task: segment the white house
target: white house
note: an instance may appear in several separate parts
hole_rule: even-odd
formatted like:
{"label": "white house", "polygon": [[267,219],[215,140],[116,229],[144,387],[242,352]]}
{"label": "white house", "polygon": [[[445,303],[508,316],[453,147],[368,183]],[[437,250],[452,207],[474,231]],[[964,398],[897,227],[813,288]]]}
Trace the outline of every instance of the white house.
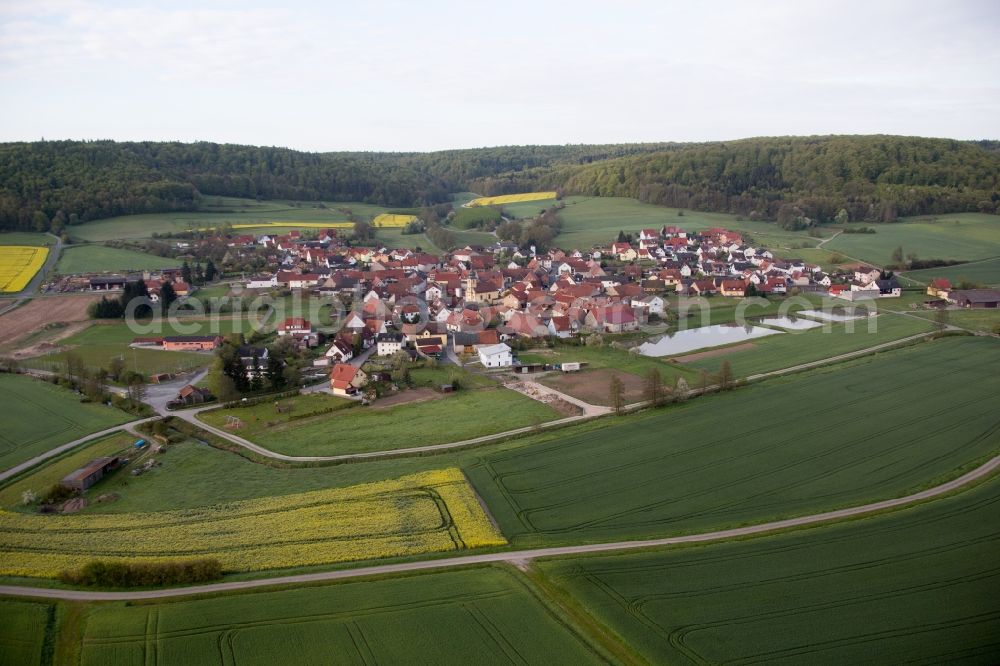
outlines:
{"label": "white house", "polygon": [[503,343],[489,345],[480,345],[477,350],[480,360],[484,367],[491,368],[509,367],[513,365],[512,351],[510,347]]}
{"label": "white house", "polygon": [[348,362],[353,356],[353,351],[352,347],[342,340],[336,340],[325,353],[325,357],[337,362]]}
{"label": "white house", "polygon": [[261,276],[255,277],[248,281],[246,288],[251,289],[268,289],[277,287],[277,275],[272,275],[270,276]]}
{"label": "white house", "polygon": [[400,334],[384,333],[377,336],[377,348],[376,352],[378,356],[391,356],[401,350],[403,346],[403,336]]}

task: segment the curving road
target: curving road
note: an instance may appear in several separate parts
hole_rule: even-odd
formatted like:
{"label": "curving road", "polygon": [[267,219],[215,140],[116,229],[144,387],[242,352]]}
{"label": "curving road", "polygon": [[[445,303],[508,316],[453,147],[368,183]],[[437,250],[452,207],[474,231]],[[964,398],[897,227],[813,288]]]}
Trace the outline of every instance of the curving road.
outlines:
{"label": "curving road", "polygon": [[708,542],[763,534],[785,529],[819,524],[907,506],[952,492],[988,476],[1000,467],[1000,456],[996,456],[976,469],[943,484],[906,496],[833,511],[737,528],[667,538],[530,549],[381,565],[341,570],[157,590],[118,592],[104,592],[0,585],[0,595],[21,596],[80,601],[121,601],[175,597],[199,594],[230,592],[284,585],[339,580],[433,569],[449,568],[497,562],[508,562],[519,565],[538,558],[622,551],[694,543]]}

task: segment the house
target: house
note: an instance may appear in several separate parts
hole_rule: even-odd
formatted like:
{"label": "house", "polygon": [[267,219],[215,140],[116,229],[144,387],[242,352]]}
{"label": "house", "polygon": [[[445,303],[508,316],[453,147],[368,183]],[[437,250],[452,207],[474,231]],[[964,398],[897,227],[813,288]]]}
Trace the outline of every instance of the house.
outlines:
{"label": "house", "polygon": [[929,283],[927,289],[927,294],[941,298],[947,299],[952,287],[950,281],[944,278],[935,278]]}
{"label": "house", "polygon": [[367,377],[364,371],[349,364],[343,363],[339,363],[333,367],[330,375],[331,391],[337,395],[353,395],[365,384]]}
{"label": "house", "polygon": [[221,346],[223,338],[218,335],[209,335],[207,336],[168,336],[163,338],[163,349],[169,351],[200,351],[213,350]]}
{"label": "house", "polygon": [[561,338],[571,338],[574,334],[574,330],[570,318],[564,315],[562,316],[554,316],[550,318],[548,325],[548,329],[551,335]]}
{"label": "house", "polygon": [[720,284],[720,294],[727,297],[740,297],[744,296],[746,288],[746,284],[741,280],[722,280]]}
{"label": "house", "polygon": [[403,335],[398,333],[381,333],[376,338],[376,343],[377,347],[376,352],[378,356],[391,356],[400,351],[403,346]]}
{"label": "house", "polygon": [[971,289],[967,290],[957,290],[950,292],[948,300],[964,308],[987,309],[995,309],[1000,307],[1000,290],[994,289]]}
{"label": "house", "polygon": [[882,270],[868,266],[860,266],[855,270],[854,277],[856,281],[866,284],[879,279]]}
{"label": "house", "polygon": [[480,360],[484,367],[491,368],[510,367],[513,363],[512,351],[510,347],[502,342],[498,344],[479,346],[477,350]]}
{"label": "house", "polygon": [[639,324],[631,308],[620,303],[595,307],[586,316],[586,325],[592,329],[612,333],[618,333],[628,331],[637,330]]}
{"label": "house", "polygon": [[237,351],[241,363],[244,368],[246,373],[249,378],[262,378],[266,374],[267,362],[269,355],[269,350],[265,347],[258,347],[250,345],[241,345]]}
{"label": "house", "polygon": [[309,336],[312,332],[312,326],[310,322],[300,317],[293,317],[287,318],[278,326],[278,335],[281,336],[289,335],[297,337]]}
{"label": "house", "polygon": [[901,287],[896,278],[894,276],[888,279],[877,279],[874,284],[878,287],[880,297],[899,297],[901,294]]}
{"label": "house", "polygon": [[325,357],[330,360],[343,363],[349,361],[354,355],[352,346],[342,339],[339,339],[334,341],[330,347],[325,353]]}
{"label": "house", "polygon": [[61,485],[82,492],[91,487],[107,473],[117,468],[119,464],[119,456],[102,457],[92,460],[84,466],[76,470],[62,479]]}

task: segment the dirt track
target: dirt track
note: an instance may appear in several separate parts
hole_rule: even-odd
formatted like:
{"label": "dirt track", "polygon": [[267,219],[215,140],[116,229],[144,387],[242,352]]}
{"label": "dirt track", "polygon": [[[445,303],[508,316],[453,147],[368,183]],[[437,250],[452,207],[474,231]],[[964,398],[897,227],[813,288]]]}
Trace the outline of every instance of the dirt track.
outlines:
{"label": "dirt track", "polygon": [[87,294],[79,296],[57,296],[36,298],[17,309],[0,316],[0,346],[9,345],[50,323],[63,323],[82,322],[88,319],[87,308],[91,302],[98,300],[99,296]]}

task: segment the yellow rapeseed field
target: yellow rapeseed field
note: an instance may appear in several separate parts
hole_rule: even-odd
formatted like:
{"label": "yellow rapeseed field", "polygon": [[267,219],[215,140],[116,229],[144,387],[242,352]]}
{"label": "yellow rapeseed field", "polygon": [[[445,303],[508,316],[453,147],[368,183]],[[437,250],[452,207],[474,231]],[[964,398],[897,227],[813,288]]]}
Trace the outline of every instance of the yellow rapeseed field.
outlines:
{"label": "yellow rapeseed field", "polygon": [[62,570],[77,568],[94,559],[158,561],[202,557],[217,557],[226,571],[251,571],[332,563],[506,544],[505,540],[486,515],[460,469],[450,468],[354,486],[236,502],[196,509],[146,513],[50,516],[0,511],[0,575],[55,577]]}
{"label": "yellow rapeseed field", "polygon": [[384,213],[376,216],[373,221],[374,227],[395,228],[400,228],[405,227],[408,223],[417,219],[415,215],[398,214]]}
{"label": "yellow rapeseed field", "polygon": [[45,247],[21,246],[0,246],[0,292],[17,292],[24,289],[37,272],[44,265],[49,250]]}
{"label": "yellow rapeseed field", "polygon": [[488,197],[481,197],[468,202],[467,206],[478,206],[499,205],[553,199],[558,195],[555,191],[549,191],[545,192],[539,192],[503,195]]}

